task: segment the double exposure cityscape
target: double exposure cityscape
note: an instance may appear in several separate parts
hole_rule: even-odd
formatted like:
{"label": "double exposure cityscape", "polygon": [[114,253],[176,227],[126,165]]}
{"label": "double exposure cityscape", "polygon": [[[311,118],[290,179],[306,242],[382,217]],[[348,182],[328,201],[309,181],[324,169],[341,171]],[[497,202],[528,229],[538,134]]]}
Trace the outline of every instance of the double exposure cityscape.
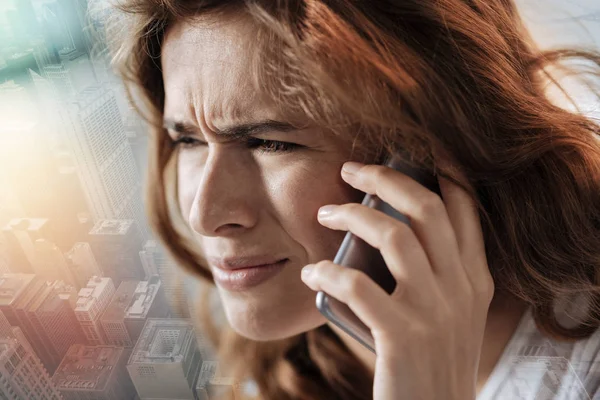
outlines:
{"label": "double exposure cityscape", "polygon": [[146,147],[146,129],[127,102],[122,86],[111,72],[104,42],[104,24],[109,8],[83,0],[1,0],[0,5],[0,176],[0,399],[87,399],[92,400],[159,399],[207,399],[232,388],[230,380],[222,375],[191,318],[191,301],[173,264],[149,230],[143,208],[142,193]]}
{"label": "double exposure cityscape", "polygon": [[[146,128],[127,100],[121,83],[111,70],[105,42],[105,21],[112,11],[106,0],[0,0],[0,400],[82,400],[187,399],[213,400],[217,395],[240,390],[219,368],[219,364],[197,326],[193,307],[195,295],[187,286],[191,279],[183,276],[149,229],[142,198],[147,146]],[[586,15],[586,8],[565,0],[565,7],[573,7],[570,15],[599,28],[600,13]]]}

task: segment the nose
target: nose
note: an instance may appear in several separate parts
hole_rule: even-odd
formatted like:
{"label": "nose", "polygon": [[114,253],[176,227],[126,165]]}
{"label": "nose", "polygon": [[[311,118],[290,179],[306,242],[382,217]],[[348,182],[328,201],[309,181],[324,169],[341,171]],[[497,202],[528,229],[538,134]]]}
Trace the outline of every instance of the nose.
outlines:
{"label": "nose", "polygon": [[248,161],[233,152],[229,154],[222,150],[215,150],[208,155],[200,176],[190,179],[200,179],[189,215],[189,222],[191,229],[203,236],[230,236],[239,234],[255,226],[258,219],[257,194],[260,190],[257,176],[253,176],[252,169]]}

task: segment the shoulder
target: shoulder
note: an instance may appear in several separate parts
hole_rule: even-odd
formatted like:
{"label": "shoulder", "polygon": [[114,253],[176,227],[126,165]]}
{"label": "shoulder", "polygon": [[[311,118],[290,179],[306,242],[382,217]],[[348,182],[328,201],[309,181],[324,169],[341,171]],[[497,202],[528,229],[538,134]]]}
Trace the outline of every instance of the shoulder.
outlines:
{"label": "shoulder", "polygon": [[588,338],[573,342],[559,341],[545,337],[537,328],[529,309],[525,314],[490,378],[483,394],[478,400],[520,399],[527,400],[541,399],[548,400],[600,400],[600,329]]}

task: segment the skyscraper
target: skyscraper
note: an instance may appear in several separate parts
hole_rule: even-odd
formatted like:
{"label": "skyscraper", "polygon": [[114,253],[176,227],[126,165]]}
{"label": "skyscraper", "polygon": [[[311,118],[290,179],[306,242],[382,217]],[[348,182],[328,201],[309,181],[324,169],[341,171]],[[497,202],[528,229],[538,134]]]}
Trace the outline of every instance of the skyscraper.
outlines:
{"label": "skyscraper", "polygon": [[[0,156],[5,167],[0,170],[0,181],[8,187],[23,212],[17,217],[45,218],[58,221],[57,227],[71,227],[75,221],[77,212],[69,198],[74,193],[64,192],[65,187],[56,152],[56,133],[57,127],[54,120],[49,120],[47,112],[48,104],[44,90],[47,82],[37,74],[29,70],[28,74],[34,82],[35,97],[28,95],[25,88],[9,83],[0,84],[0,101],[3,105],[0,112],[3,122],[1,129],[3,133],[0,137]],[[59,236],[50,238],[61,248],[63,238]],[[52,117],[56,118],[56,112]]]}
{"label": "skyscraper", "polygon": [[69,300],[62,295],[67,289],[62,281],[46,282],[36,279],[33,274],[4,274],[0,279],[0,309],[11,325],[20,327],[29,343],[48,371],[52,373],[58,365],[70,345],[74,343],[86,343],[85,338],[76,319]]}
{"label": "skyscraper", "polygon": [[178,318],[190,318],[188,301],[184,286],[183,280],[176,268],[178,268],[173,261],[159,245],[156,240],[150,240],[145,243],[144,248],[139,254],[147,276],[154,274],[158,274],[163,284],[165,295],[171,307],[171,315]]}
{"label": "skyscraper", "polygon": [[13,337],[12,327],[7,319],[2,312],[1,310],[0,312],[0,339],[4,338]]}
{"label": "skyscraper", "polygon": [[131,220],[100,220],[93,227],[88,236],[90,245],[97,260],[103,271],[103,275],[111,278],[117,287],[125,279],[134,279],[141,280],[144,276],[143,268],[139,256],[139,252],[142,246],[142,238],[136,224]]}
{"label": "skyscraper", "polygon": [[147,238],[149,234],[142,205],[140,189],[141,181],[136,169],[134,157],[126,136],[113,90],[103,87],[91,86],[81,92],[75,101],[70,105],[65,126],[66,128],[67,141],[74,156],[75,162],[91,213],[96,221],[103,219],[134,219],[143,237]]}
{"label": "skyscraper", "polygon": [[[148,319],[128,362],[127,368],[134,384],[141,399],[171,398],[196,400],[196,386],[201,360],[192,326],[189,320],[181,319]],[[164,382],[170,382],[166,386]]]}
{"label": "skyscraper", "polygon": [[136,394],[135,389],[124,367],[131,351],[122,347],[110,346],[95,346],[73,345],[67,353],[52,378],[53,383],[61,393],[65,400],[79,400],[83,399],[106,400],[133,400]]}
{"label": "skyscraper", "polygon": [[94,276],[103,276],[103,272],[101,268],[98,264],[90,246],[88,242],[78,242],[66,253],[66,257],[70,265],[70,268],[73,272],[76,279],[82,287],[86,285],[90,278]]}
{"label": "skyscraper", "polygon": [[69,267],[67,263],[64,255],[56,245],[48,240],[44,239],[38,239],[34,241],[35,261],[33,265],[34,271],[38,278],[46,280],[62,280],[71,285],[78,288],[80,287],[72,271]]}
{"label": "skyscraper", "polygon": [[60,297],[54,287],[56,285],[60,285],[60,281],[43,286],[28,305],[27,316],[32,325],[45,342],[49,342],[53,351],[53,358],[47,368],[49,372],[53,373],[71,345],[78,343],[87,345],[87,341],[79,324],[69,301]]}
{"label": "skyscraper", "polygon": [[111,301],[100,318],[101,325],[106,336],[106,340],[107,344],[126,347],[131,347],[135,344],[135,340],[127,328],[125,321],[126,311],[132,302],[139,281],[133,281],[129,280],[121,283],[112,297]]}
{"label": "skyscraper", "polygon": [[0,309],[11,325],[20,327],[29,344],[33,347],[37,356],[41,360],[45,367],[51,366],[58,356],[50,343],[48,338],[41,329],[37,330],[33,325],[28,313],[28,305],[43,287],[45,283],[34,279],[36,275],[30,274],[22,274],[5,274],[0,277]]}
{"label": "skyscraper", "polygon": [[162,283],[156,275],[145,281],[140,281],[137,285],[135,289],[129,305],[125,310],[124,321],[126,327],[133,341],[137,341],[148,318],[166,318],[169,313],[169,308],[162,287]]}
{"label": "skyscraper", "polygon": [[232,377],[224,376],[218,361],[203,361],[200,369],[197,387],[198,398],[201,400],[209,400],[217,398],[237,398],[239,392],[245,391],[243,387],[235,382]]}
{"label": "skyscraper", "polygon": [[37,218],[18,218],[10,220],[8,224],[3,227],[2,231],[5,236],[7,249],[8,260],[11,266],[11,271],[22,273],[34,272],[36,263],[35,240],[43,238],[51,235],[51,231],[47,219]]}
{"label": "skyscraper", "polygon": [[102,329],[100,321],[100,317],[110,302],[115,291],[111,278],[94,276],[89,281],[86,286],[80,290],[75,310],[75,314],[80,323],[84,333],[90,345],[97,345],[106,344],[106,338]]}
{"label": "skyscraper", "polygon": [[0,394],[2,398],[14,400],[20,399],[37,400],[62,400],[62,397],[53,384],[49,375],[37,357],[31,350],[29,346],[22,342],[16,337],[11,338],[0,338]]}
{"label": "skyscraper", "polygon": [[57,0],[53,2],[48,2],[43,5],[41,15],[42,23],[45,36],[57,52],[63,49],[74,49],[81,53],[87,53],[90,49],[90,41],[89,37],[84,29],[86,25],[85,16],[87,9],[87,0]]}

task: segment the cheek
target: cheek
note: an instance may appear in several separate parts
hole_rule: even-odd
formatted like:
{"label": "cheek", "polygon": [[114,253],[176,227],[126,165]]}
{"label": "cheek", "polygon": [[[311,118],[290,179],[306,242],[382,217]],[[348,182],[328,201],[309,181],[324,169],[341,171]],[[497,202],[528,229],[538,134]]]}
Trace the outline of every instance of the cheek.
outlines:
{"label": "cheek", "polygon": [[272,185],[274,206],[283,228],[294,241],[304,248],[308,262],[314,262],[324,258],[329,258],[333,257],[332,251],[337,250],[346,232],[332,230],[321,225],[317,219],[318,208],[328,204],[341,204],[361,201],[365,194],[352,188],[341,179],[339,172],[341,168],[341,163],[338,168],[316,168],[311,170],[303,169],[291,174],[279,185]]}
{"label": "cheek", "polygon": [[189,216],[192,208],[197,190],[198,180],[193,177],[199,177],[201,173],[200,169],[191,167],[180,161],[177,166],[177,198],[179,207],[182,215],[185,221],[189,221]]}

